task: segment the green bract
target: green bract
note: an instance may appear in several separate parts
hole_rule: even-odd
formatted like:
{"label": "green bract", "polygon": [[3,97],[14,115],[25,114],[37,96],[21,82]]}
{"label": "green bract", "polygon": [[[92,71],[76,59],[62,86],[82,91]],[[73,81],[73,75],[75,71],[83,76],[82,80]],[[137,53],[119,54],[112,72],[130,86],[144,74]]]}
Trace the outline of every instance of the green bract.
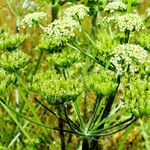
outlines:
{"label": "green bract", "polygon": [[61,18],[63,19],[56,20],[45,28],[44,29],[44,33],[45,33],[42,38],[41,42],[38,46],[38,50],[39,48],[41,51],[45,50],[51,53],[55,52],[60,51],[61,47],[62,47],[74,37],[75,37],[75,33],[80,30],[80,26],[78,22],[70,18]]}
{"label": "green bract", "polygon": [[[121,70],[128,69],[130,70],[128,71],[134,72],[139,71],[140,68],[138,67],[141,65],[145,66],[146,68],[148,67],[149,69],[149,65],[147,63],[150,63],[150,57],[147,51],[142,48],[141,46],[132,44],[123,44],[125,45],[116,46],[118,47],[114,48],[113,54],[114,56],[110,59],[112,60],[110,60],[117,69],[123,71]],[[146,66],[145,65],[146,63]]]}
{"label": "green bract", "polygon": [[80,94],[81,94],[83,90],[82,83],[75,79],[68,79],[66,80],[53,72],[49,72],[49,71],[44,74],[39,74],[35,76],[34,75],[32,87],[34,91],[38,92],[41,96],[49,102],[49,104],[54,105],[58,105],[68,103],[75,101]]}
{"label": "green bract", "polygon": [[82,19],[89,14],[87,14],[89,11],[89,9],[85,6],[81,4],[77,5],[71,6],[69,8],[65,9],[64,16],[65,17],[70,18],[71,16],[74,20],[76,16],[80,19]]}
{"label": "green bract", "polygon": [[30,28],[32,28],[34,24],[40,23],[45,17],[46,19],[46,13],[42,12],[36,12],[28,14],[21,20],[19,25],[23,27],[24,29],[27,24]]}
{"label": "green bract", "polygon": [[116,17],[116,26],[121,32],[125,32],[126,30],[129,31],[139,31],[144,28],[144,25],[142,19],[139,15],[135,14],[127,14],[120,16]]}
{"label": "green bract", "polygon": [[0,38],[0,50],[7,51],[11,51],[15,50],[21,46],[27,37],[28,36],[23,35],[15,34],[10,35],[12,34],[8,35],[10,34],[3,34]]}
{"label": "green bract", "polygon": [[104,9],[104,11],[106,11],[112,13],[116,11],[125,11],[126,9],[126,4],[125,4],[119,0],[112,2],[106,5]]}
{"label": "green bract", "polygon": [[116,81],[115,74],[113,72],[106,70],[100,70],[100,73],[92,73],[88,75],[85,79],[86,87],[88,91],[93,91],[98,94],[107,95],[114,94],[115,90],[116,90],[117,86],[118,85]]}
{"label": "green bract", "polygon": [[61,68],[65,69],[70,67],[80,59],[80,57],[79,53],[76,52],[66,51],[65,50],[61,53],[55,53],[51,55],[47,58],[49,63],[49,64],[53,64],[56,68],[59,67],[57,68]]}
{"label": "green bract", "polygon": [[7,51],[3,53],[2,53],[0,61],[0,67],[9,72],[15,72],[20,69],[24,67],[28,64],[29,60],[29,56],[21,51],[22,50],[18,50],[11,52],[7,52]]}

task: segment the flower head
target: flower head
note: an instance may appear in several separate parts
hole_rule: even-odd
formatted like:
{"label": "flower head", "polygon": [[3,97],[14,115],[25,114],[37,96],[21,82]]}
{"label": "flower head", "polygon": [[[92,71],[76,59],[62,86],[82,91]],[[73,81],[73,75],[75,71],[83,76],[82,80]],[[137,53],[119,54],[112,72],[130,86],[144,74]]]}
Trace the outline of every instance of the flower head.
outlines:
{"label": "flower head", "polygon": [[46,13],[42,12],[36,12],[28,14],[21,20],[20,25],[20,27],[21,25],[24,29],[27,24],[30,28],[32,28],[34,24],[41,22],[45,17],[46,19]]}
{"label": "flower head", "polygon": [[118,16],[118,18],[116,18],[116,26],[118,27],[121,32],[125,32],[126,30],[131,31],[139,31],[144,28],[144,25],[142,19],[139,15],[135,14],[124,14],[126,15]]}
{"label": "flower head", "polygon": [[58,51],[59,51],[59,47],[60,48],[63,46],[70,40],[74,37],[75,37],[75,33],[80,30],[80,26],[78,22],[70,18],[61,18],[63,19],[56,20],[45,28],[44,29],[45,34],[43,35],[42,40],[39,46],[37,47],[41,50],[45,50],[51,53]]}
{"label": "flower head", "polygon": [[29,56],[21,51],[22,50],[18,50],[11,52],[7,52],[7,51],[2,54],[1,56],[0,63],[0,67],[9,72],[14,72],[26,66],[29,61]]}
{"label": "flower head", "polygon": [[113,56],[114,55],[111,59],[111,63],[113,63],[119,71],[121,68],[121,70],[127,68],[125,67],[129,67],[130,71],[133,72],[138,71],[139,69],[139,65],[141,65],[147,63],[149,61],[150,63],[149,56],[148,52],[141,47],[142,46],[131,44],[124,44],[126,45],[121,45],[116,47],[113,52]]}
{"label": "flower head", "polygon": [[50,103],[48,104],[54,105],[58,105],[66,103],[69,103],[76,100],[78,96],[82,93],[83,88],[82,83],[75,79],[67,79],[67,80],[58,75],[53,72],[47,71],[46,73],[42,74],[37,74],[33,79],[32,89],[37,92],[44,98]]}
{"label": "flower head", "polygon": [[11,51],[15,50],[21,46],[27,37],[27,36],[16,34],[13,35],[5,34],[1,36],[0,39],[0,50],[5,51]]}
{"label": "flower head", "polygon": [[72,17],[73,19],[77,16],[80,18],[78,19],[82,19],[86,16],[87,16],[88,11],[89,13],[89,9],[85,6],[81,4],[77,5],[75,5],[70,7],[66,9],[64,13],[64,17],[68,17],[66,18],[70,17],[68,18]]}
{"label": "flower head", "polygon": [[79,60],[80,57],[79,54],[80,53],[68,51],[64,51],[60,53],[55,53],[48,57],[48,60],[49,64],[53,64],[55,67],[56,68],[61,68],[65,69],[70,67]]}
{"label": "flower head", "polygon": [[119,0],[112,2],[106,5],[106,8],[105,6],[104,11],[106,11],[112,13],[116,11],[125,11],[126,9],[126,4],[125,4]]}
{"label": "flower head", "polygon": [[124,88],[123,94],[123,98],[125,101],[125,103],[127,111],[131,112],[135,117],[139,117],[143,115],[145,115],[149,116],[150,114],[150,101],[149,103],[150,95],[150,78],[148,78],[148,75],[141,75],[134,73],[131,75],[126,75],[123,79],[123,90]]}

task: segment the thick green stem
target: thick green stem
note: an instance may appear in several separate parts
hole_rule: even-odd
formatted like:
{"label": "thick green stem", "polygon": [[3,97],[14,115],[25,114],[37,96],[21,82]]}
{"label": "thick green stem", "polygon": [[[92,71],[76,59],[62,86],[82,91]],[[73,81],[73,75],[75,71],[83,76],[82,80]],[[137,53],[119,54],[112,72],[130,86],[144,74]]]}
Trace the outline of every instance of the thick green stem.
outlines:
{"label": "thick green stem", "polygon": [[129,42],[130,35],[130,31],[128,30],[126,30],[125,33],[125,44]]}
{"label": "thick green stem", "polygon": [[129,13],[131,13],[131,10],[132,6],[131,8],[132,0],[128,0],[127,11]]}
{"label": "thick green stem", "polygon": [[42,60],[43,52],[40,52],[37,63],[34,70],[33,75],[35,75],[39,67]]}
{"label": "thick green stem", "polygon": [[52,11],[51,9],[52,17],[52,23],[56,18],[57,20],[57,17],[59,9],[59,5],[56,0],[52,0]]}

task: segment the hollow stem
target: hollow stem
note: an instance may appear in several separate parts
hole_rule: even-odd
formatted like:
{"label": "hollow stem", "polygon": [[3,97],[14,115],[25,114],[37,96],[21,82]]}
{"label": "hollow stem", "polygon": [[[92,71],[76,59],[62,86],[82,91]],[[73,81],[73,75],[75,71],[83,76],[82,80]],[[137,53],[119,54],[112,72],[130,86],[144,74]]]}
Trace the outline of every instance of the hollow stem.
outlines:
{"label": "hollow stem", "polygon": [[33,75],[35,75],[39,67],[42,60],[43,52],[40,52],[37,63],[33,72]]}

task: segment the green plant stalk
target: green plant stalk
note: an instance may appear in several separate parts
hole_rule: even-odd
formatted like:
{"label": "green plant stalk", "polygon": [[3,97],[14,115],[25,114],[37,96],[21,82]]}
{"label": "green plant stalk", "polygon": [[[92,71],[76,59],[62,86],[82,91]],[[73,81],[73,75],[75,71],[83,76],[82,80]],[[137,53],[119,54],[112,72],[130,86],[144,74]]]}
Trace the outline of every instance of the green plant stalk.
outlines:
{"label": "green plant stalk", "polygon": [[[21,132],[17,133],[16,135],[12,140],[8,146],[9,149],[15,142],[19,137],[21,134]],[[23,127],[24,130],[27,126],[29,122],[28,120]]]}
{"label": "green plant stalk", "polygon": [[143,137],[145,141],[144,144],[145,144],[145,148],[146,150],[150,150],[150,144],[147,131],[146,132],[145,126],[142,121],[141,119],[139,120],[140,124],[141,124]]}
{"label": "green plant stalk", "polygon": [[[113,106],[114,100],[116,95],[115,93],[115,95],[111,95],[109,96],[104,110],[102,114],[100,122],[101,121],[103,120],[103,119],[108,117],[109,113],[111,110],[112,104]],[[94,140],[91,142],[91,149],[96,150],[94,149],[98,148],[98,141]],[[118,83],[119,81],[118,86],[116,90],[116,94],[117,92],[118,88],[119,88],[120,82],[120,78],[118,75]],[[102,129],[103,128],[105,123],[101,125],[97,128],[99,129]],[[99,136],[97,136],[97,139],[99,139]],[[113,132],[115,133],[118,131]]]}
{"label": "green plant stalk", "polygon": [[130,34],[130,32],[131,31],[127,30],[123,33],[125,33],[125,44],[129,42]]}
{"label": "green plant stalk", "polygon": [[93,134],[97,134],[102,132],[105,131],[115,128],[128,123],[129,121],[133,120],[133,117],[131,117],[115,125],[110,126],[99,130],[91,131],[88,133]]}
{"label": "green plant stalk", "polygon": [[40,52],[37,63],[33,72],[33,75],[35,75],[39,67],[42,60],[43,52]]}
{"label": "green plant stalk", "polygon": [[84,133],[85,126],[82,116],[80,113],[78,105],[76,101],[73,103],[72,104],[73,108],[80,122],[81,128],[83,131]]}
{"label": "green plant stalk", "polygon": [[52,0],[51,3],[52,1],[52,7],[51,11],[52,17],[52,23],[56,18],[57,20],[57,17],[59,9],[59,5],[56,0]]}
{"label": "green plant stalk", "polygon": [[86,129],[87,133],[89,132],[89,128],[90,129],[95,117],[96,117],[96,115],[99,105],[101,101],[100,96],[97,96],[95,104],[93,108],[93,111],[91,116],[88,122]]}
{"label": "green plant stalk", "polygon": [[127,13],[131,13],[131,7],[132,9],[131,3],[132,5],[132,0],[128,0],[127,9]]}
{"label": "green plant stalk", "polygon": [[[59,124],[59,130],[60,128],[59,133],[59,134],[61,142],[61,150],[65,150],[66,149],[65,146],[66,145],[65,142],[65,136],[63,131],[64,129],[64,125],[62,120],[60,119],[58,120]],[[61,111],[61,109],[59,107],[57,108],[59,116],[61,117],[62,116]]]}
{"label": "green plant stalk", "polygon": [[[20,88],[17,89],[19,89],[19,93],[20,93],[23,99],[26,103],[29,109],[37,121],[37,122],[41,123],[40,119],[39,118],[36,113],[36,112],[32,107],[31,103],[26,97]],[[47,135],[47,131],[43,128],[42,128],[44,132],[45,135]]]}
{"label": "green plant stalk", "polygon": [[[41,123],[39,123],[35,121],[34,120],[29,118],[30,117],[27,117],[21,113],[18,112],[10,106],[6,104],[5,103],[4,101],[0,96],[1,100],[0,98],[0,103],[4,104],[7,108],[21,117],[26,120],[32,123],[45,128],[54,130],[58,131],[61,129],[57,128],[53,128],[50,126],[45,125]],[[80,135],[83,136],[83,134],[78,134],[75,132],[67,130],[62,130],[67,133]]]}
{"label": "green plant stalk", "polygon": [[1,100],[0,103],[2,106],[10,116],[16,124],[20,130],[26,137],[30,142],[32,144],[33,144],[32,140],[28,134],[18,121],[13,113],[12,114],[10,110],[4,103],[3,104]]}

